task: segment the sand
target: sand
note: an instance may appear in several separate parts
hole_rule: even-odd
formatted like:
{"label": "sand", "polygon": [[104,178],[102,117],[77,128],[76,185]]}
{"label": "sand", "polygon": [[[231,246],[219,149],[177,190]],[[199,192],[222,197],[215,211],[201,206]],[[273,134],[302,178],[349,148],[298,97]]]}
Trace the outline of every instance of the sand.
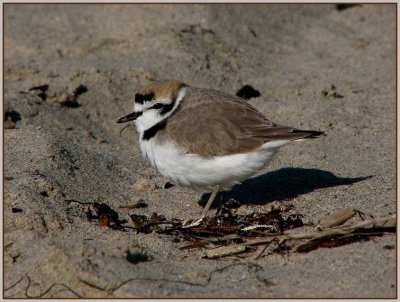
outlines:
{"label": "sand", "polygon": [[[116,119],[132,110],[135,89],[156,79],[176,78],[194,86],[211,88],[235,94],[246,83],[260,91],[261,97],[249,99],[250,103],[275,122],[301,128],[326,131],[327,136],[286,146],[259,174],[233,189],[230,196],[242,203],[237,212],[267,211],[271,204],[291,205],[310,224],[317,224],[321,218],[350,206],[376,218],[396,212],[395,161],[395,88],[395,43],[396,5],[358,5],[339,11],[335,5],[25,5],[5,4],[5,110],[10,117],[4,132],[4,297],[87,298],[177,297],[206,298],[251,297],[392,298],[396,297],[395,234],[390,234],[333,248],[322,248],[306,253],[273,254],[258,258],[233,256],[214,260],[204,258],[203,249],[181,250],[182,243],[167,235],[138,233],[131,228],[124,232],[101,226],[85,214],[86,205],[66,200],[106,203],[131,225],[129,214],[162,214],[168,219],[201,217],[206,196],[187,188],[162,188],[166,180],[142,159],[134,127],[127,128],[120,136],[121,125],[115,123]],[[135,210],[119,207],[132,204],[141,199],[145,200],[149,207]],[[136,263],[129,261],[127,254],[141,254],[143,260]],[[141,181],[149,183],[144,189],[136,184]]]}

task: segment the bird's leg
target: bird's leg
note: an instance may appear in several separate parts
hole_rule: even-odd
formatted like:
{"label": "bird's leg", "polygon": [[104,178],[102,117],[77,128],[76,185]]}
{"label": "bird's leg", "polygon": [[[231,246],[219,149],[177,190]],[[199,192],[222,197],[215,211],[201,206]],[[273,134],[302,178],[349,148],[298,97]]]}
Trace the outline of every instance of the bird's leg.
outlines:
{"label": "bird's leg", "polygon": [[[213,187],[213,190],[211,195],[207,202],[204,213],[203,218],[207,216],[208,216],[209,210],[211,206],[215,199],[215,198],[219,191],[219,185],[217,185]],[[212,216],[211,217],[215,216],[217,214],[215,213],[210,215]]]}
{"label": "bird's leg", "polygon": [[220,214],[222,211],[225,201],[225,197],[226,191],[222,191],[221,194],[221,199],[219,205],[215,214],[216,215]]}
{"label": "bird's leg", "polygon": [[[209,210],[216,196],[219,191],[219,185],[217,185],[213,187],[213,190],[211,195],[207,202],[203,216],[199,219],[187,225],[185,224],[187,223],[183,223],[183,227],[186,228],[197,226],[202,222],[205,217],[207,217],[210,211]],[[215,213],[213,214],[211,214],[210,217],[213,217],[217,214]]]}

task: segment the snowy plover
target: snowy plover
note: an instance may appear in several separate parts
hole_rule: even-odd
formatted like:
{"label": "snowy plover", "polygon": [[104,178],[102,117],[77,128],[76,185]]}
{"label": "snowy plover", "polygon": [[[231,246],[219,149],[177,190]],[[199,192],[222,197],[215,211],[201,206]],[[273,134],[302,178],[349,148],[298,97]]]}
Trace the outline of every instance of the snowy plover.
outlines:
{"label": "snowy plover", "polygon": [[297,141],[308,138],[316,138],[324,133],[320,131],[301,130],[286,126],[279,125],[268,120],[257,110],[241,98],[215,90],[192,87],[176,80],[162,80],[151,83],[136,92],[133,112],[118,119],[118,123],[133,121],[139,134],[139,142],[143,156],[163,175],[176,184],[200,190],[210,190],[212,193],[204,210],[208,211],[218,191],[224,191],[245,180],[263,168],[278,150],[282,146],[293,141]]}

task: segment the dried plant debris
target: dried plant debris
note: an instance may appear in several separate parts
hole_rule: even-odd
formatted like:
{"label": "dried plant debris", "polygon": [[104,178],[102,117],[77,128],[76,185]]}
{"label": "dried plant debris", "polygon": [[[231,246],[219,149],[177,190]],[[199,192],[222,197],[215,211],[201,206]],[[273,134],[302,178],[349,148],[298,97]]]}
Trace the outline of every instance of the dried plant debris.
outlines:
{"label": "dried plant debris", "polygon": [[337,11],[341,11],[346,10],[352,7],[358,6],[362,6],[359,4],[346,4],[342,3],[340,4],[336,4],[335,7]]}
{"label": "dried plant debris", "polygon": [[351,209],[346,209],[331,215],[320,221],[327,221],[331,227],[326,224],[325,229],[321,231],[319,226],[313,226],[309,232],[303,233],[293,233],[292,229],[307,225],[300,214],[288,214],[289,210],[280,208],[272,208],[268,213],[255,213],[248,215],[238,215],[225,208],[218,217],[204,219],[200,225],[192,228],[183,228],[179,223],[164,230],[156,229],[155,232],[173,235],[175,240],[179,238],[190,243],[182,245],[181,249],[189,249],[202,248],[206,249],[203,257],[212,259],[234,255],[244,257],[248,257],[254,254],[259,246],[263,246],[260,251],[256,253],[255,259],[272,253],[307,252],[323,247],[330,248],[356,242],[369,240],[374,237],[396,232],[396,219],[395,215],[367,220],[352,225],[340,225],[354,216],[358,211]]}
{"label": "dried plant debris", "polygon": [[[281,233],[286,230],[304,226],[301,214],[287,214],[284,207],[280,207],[276,208],[272,207],[270,211],[265,213],[255,213],[248,215],[241,215],[234,213],[231,209],[224,205],[219,215],[211,218],[205,218],[202,224],[207,227],[212,226],[235,227],[244,231],[255,229],[269,229],[276,233]],[[231,207],[231,203],[229,203],[228,207]]]}
{"label": "dried plant debris", "polygon": [[5,121],[10,120],[16,123],[17,122],[21,120],[21,116],[19,112],[13,110],[9,110],[4,113],[4,119]]}
{"label": "dried plant debris", "polygon": [[236,213],[224,205],[217,216],[204,218],[198,226],[194,227],[185,227],[182,221],[177,219],[169,221],[163,216],[154,213],[150,216],[135,214],[130,215],[133,223],[133,227],[137,232],[148,233],[155,232],[172,236],[189,242],[180,248],[185,249],[193,247],[204,247],[207,243],[219,244],[240,243],[249,238],[257,238],[261,236],[272,236],[281,234],[285,231],[295,228],[301,227],[305,225],[300,214],[289,214],[286,207],[273,208],[269,211],[265,213],[254,213],[247,215],[241,215]]}
{"label": "dried plant debris", "polygon": [[357,211],[353,208],[347,208],[343,210],[332,214],[322,219],[321,219],[320,223],[319,223],[322,228],[328,228],[340,225],[342,224],[356,215]]}
{"label": "dried plant debris", "polygon": [[382,247],[387,250],[391,250],[395,249],[395,246],[393,245],[386,245]]}
{"label": "dried plant debris", "polygon": [[[377,236],[381,236],[396,231],[396,215],[390,215],[390,216],[373,219],[356,224],[332,228],[321,232],[315,232],[296,234],[287,233],[273,237],[248,240],[238,245],[247,247],[258,245],[269,245],[273,242],[277,243],[276,247],[271,252],[309,252],[321,247],[330,248],[339,246],[359,241],[365,241]],[[239,249],[232,249],[232,246],[227,246],[223,248],[221,247],[213,251],[206,251],[205,258],[216,258],[231,255],[227,252],[232,251],[235,255]]]}
{"label": "dried plant debris", "polygon": [[363,241],[370,240],[372,237],[385,235],[387,233],[392,232],[396,232],[396,215],[389,215],[391,216],[377,218],[350,225],[346,225],[332,228],[319,232],[304,234],[298,234],[295,236],[290,236],[284,241],[285,246],[296,252],[307,252],[322,247],[334,247],[358,241]]}
{"label": "dried plant debris", "polygon": [[4,116],[4,129],[15,129],[16,127],[16,123],[21,120],[21,115],[17,111],[11,110],[9,111],[5,111]]}
{"label": "dried plant debris", "polygon": [[143,199],[139,199],[136,203],[127,205],[122,205],[118,207],[120,208],[129,209],[133,209],[144,208],[148,207],[148,205]]}
{"label": "dried plant debris", "polygon": [[47,84],[42,84],[44,85],[39,85],[29,88],[29,91],[33,94],[37,96],[42,100],[45,101],[47,98],[48,97],[47,92],[49,88],[49,85]]}
{"label": "dried plant debris", "polygon": [[345,97],[336,91],[336,87],[333,83],[330,87],[331,88],[327,88],[321,91],[322,96],[326,98],[343,98]]}
{"label": "dried plant debris", "polygon": [[253,88],[252,86],[248,85],[244,85],[242,88],[237,91],[236,95],[241,98],[246,99],[248,99],[258,97],[261,95],[259,91]]}
{"label": "dried plant debris", "polygon": [[78,101],[78,97],[82,94],[87,92],[88,90],[86,86],[81,84],[78,85],[71,90],[71,92],[62,94],[59,99],[59,103],[61,107],[65,107],[74,108],[80,107],[80,105]]}
{"label": "dried plant debris", "polygon": [[171,231],[177,229],[182,229],[182,223],[178,220],[167,221],[165,217],[156,213],[154,213],[150,216],[134,214],[130,216],[133,224],[133,228],[138,232],[147,233],[155,232],[162,233],[165,231]]}
{"label": "dried plant debris", "polygon": [[[129,228],[145,234],[156,233],[171,236],[172,241],[180,244],[180,250],[205,249],[204,257],[212,259],[230,256],[259,258],[273,253],[308,252],[320,248],[331,248],[351,243],[369,240],[374,237],[396,232],[396,215],[392,214],[385,217],[375,218],[369,214],[370,219],[365,219],[365,214],[352,208],[348,208],[329,215],[320,220],[319,224],[315,225],[305,222],[302,215],[294,211],[294,206],[290,205],[272,206],[267,212],[255,212],[245,215],[239,214],[226,202],[221,207],[216,217],[204,217],[197,226],[188,227],[179,219],[168,220],[162,215],[153,212],[150,216],[139,214],[130,214],[131,225],[126,225],[128,220],[120,220],[117,212],[110,208],[107,204],[95,202],[90,203],[73,200],[65,200],[89,206],[84,209],[89,220],[98,219],[100,226],[106,226],[115,230],[125,231]],[[147,260],[129,252],[126,258],[133,263]],[[343,224],[357,215],[360,222],[349,224]],[[135,205],[140,205],[144,201],[140,200]],[[133,209],[140,207],[133,205]],[[96,214],[92,214],[92,207]]]}
{"label": "dried plant debris", "polygon": [[119,221],[119,216],[117,212],[110,208],[107,204],[103,203],[94,202],[92,206],[94,209],[98,217],[99,223],[101,226],[105,226],[109,227],[113,229],[122,229],[122,228]]}
{"label": "dried plant debris", "polygon": [[[71,199],[66,199],[65,202],[75,202],[82,205],[90,205],[82,210],[86,215],[87,219],[90,221],[94,220],[98,220],[100,226],[108,227],[112,229],[125,231],[125,228],[121,225],[127,221],[123,220],[119,220],[119,214],[106,204],[105,203],[91,202],[82,202],[77,200]],[[93,211],[96,213],[95,215]]]}
{"label": "dried plant debris", "polygon": [[228,209],[236,209],[240,207],[241,205],[241,203],[240,202],[236,200],[231,198],[231,199],[224,201],[223,206]]}

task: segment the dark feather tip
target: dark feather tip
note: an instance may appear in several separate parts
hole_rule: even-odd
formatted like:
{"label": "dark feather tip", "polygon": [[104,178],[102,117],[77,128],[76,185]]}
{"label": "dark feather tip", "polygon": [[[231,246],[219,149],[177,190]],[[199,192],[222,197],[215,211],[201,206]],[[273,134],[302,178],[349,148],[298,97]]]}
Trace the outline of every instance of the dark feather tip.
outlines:
{"label": "dark feather tip", "polygon": [[293,129],[293,133],[298,133],[305,134],[307,135],[303,138],[316,138],[322,135],[326,135],[324,131],[305,130],[295,129]]}

